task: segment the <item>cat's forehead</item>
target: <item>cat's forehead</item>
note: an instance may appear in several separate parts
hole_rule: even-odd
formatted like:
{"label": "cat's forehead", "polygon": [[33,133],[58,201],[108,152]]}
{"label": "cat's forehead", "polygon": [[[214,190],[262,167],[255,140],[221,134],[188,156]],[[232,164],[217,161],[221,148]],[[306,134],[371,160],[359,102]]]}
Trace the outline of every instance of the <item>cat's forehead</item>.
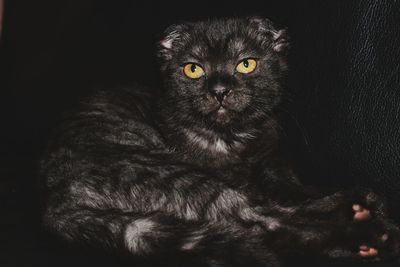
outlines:
{"label": "cat's forehead", "polygon": [[208,61],[214,63],[241,60],[246,57],[265,58],[274,58],[278,56],[284,57],[288,47],[288,38],[284,29],[278,30],[276,28],[270,20],[254,17],[248,18],[222,19],[173,25],[168,28],[164,37],[160,42],[160,46],[159,55],[162,60],[164,70],[169,63],[180,64],[184,61],[188,62],[192,59],[202,61]]}
{"label": "cat's forehead", "polygon": [[194,57],[204,59],[208,57],[242,57],[251,56],[255,53],[265,51],[265,47],[268,43],[268,39],[259,35],[254,27],[245,21],[229,20],[227,21],[221,21],[205,22],[192,24],[187,36],[185,47],[183,51]]}
{"label": "cat's forehead", "polygon": [[206,38],[202,39],[197,38],[191,42],[188,43],[184,52],[187,56],[191,56],[198,59],[219,58],[241,57],[245,57],[255,53],[254,46],[249,46],[243,38],[222,38],[210,40]]}

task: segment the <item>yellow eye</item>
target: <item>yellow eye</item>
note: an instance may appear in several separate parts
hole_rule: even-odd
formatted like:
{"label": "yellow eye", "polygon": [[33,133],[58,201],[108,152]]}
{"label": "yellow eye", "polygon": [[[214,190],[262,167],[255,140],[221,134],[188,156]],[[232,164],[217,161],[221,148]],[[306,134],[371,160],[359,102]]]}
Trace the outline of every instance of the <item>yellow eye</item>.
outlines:
{"label": "yellow eye", "polygon": [[257,64],[256,60],[252,59],[246,59],[242,61],[237,65],[236,70],[240,73],[246,74],[249,73],[253,72],[257,66]]}
{"label": "yellow eye", "polygon": [[192,79],[197,79],[203,76],[204,74],[204,70],[198,65],[193,63],[189,63],[185,65],[184,64],[183,70],[184,74],[188,77]]}

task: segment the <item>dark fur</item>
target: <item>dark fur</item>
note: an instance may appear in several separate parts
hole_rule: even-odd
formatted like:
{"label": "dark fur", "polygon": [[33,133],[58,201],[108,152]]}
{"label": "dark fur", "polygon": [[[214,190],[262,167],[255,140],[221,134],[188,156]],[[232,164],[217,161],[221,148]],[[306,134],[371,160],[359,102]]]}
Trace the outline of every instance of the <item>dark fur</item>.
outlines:
{"label": "dark fur", "polygon": [[[360,190],[341,192],[319,199],[306,197],[301,201],[294,197],[293,191],[303,196],[304,191],[293,172],[280,154],[280,130],[277,112],[284,90],[288,41],[285,31],[276,29],[269,20],[256,18],[217,20],[169,27],[160,45],[159,54],[165,87],[158,98],[148,90],[140,87],[99,93],[84,103],[78,112],[71,114],[59,131],[42,163],[42,173],[45,178],[48,197],[44,221],[47,227],[66,240],[90,244],[126,253],[138,257],[163,259],[164,266],[280,266],[279,257],[302,254],[320,257],[359,259],[357,255],[359,245],[366,243],[377,248],[381,259],[399,255],[399,231],[386,219],[381,202],[371,193]],[[190,80],[182,74],[182,65],[188,62],[195,62],[203,66],[207,75],[197,80]],[[217,116],[218,105],[211,93],[218,86],[228,88],[233,92],[225,98],[226,113]],[[373,218],[367,222],[357,223],[352,220],[354,203],[361,204],[372,210]],[[237,63],[244,58],[258,58],[258,67],[253,73],[245,75],[234,72]],[[378,238],[385,233],[389,233],[389,241],[383,242]]]}

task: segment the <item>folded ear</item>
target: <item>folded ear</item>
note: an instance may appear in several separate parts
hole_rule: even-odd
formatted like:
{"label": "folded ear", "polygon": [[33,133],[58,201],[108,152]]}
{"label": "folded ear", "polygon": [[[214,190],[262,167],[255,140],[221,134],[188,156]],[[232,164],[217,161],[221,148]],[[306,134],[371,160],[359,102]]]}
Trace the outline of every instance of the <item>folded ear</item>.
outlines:
{"label": "folded ear", "polygon": [[257,17],[250,17],[249,19],[251,24],[254,24],[257,28],[258,31],[263,34],[268,36],[272,41],[272,48],[277,52],[284,53],[288,51],[290,45],[289,41],[289,37],[287,33],[287,29],[282,29],[278,30],[272,21],[269,20],[269,19]]}
{"label": "folded ear", "polygon": [[187,33],[186,25],[181,24],[183,25],[173,25],[169,27],[165,30],[164,35],[160,41],[159,44],[159,52],[158,54],[160,58],[166,60],[170,60],[172,57],[173,52],[179,47],[185,37],[186,37]]}
{"label": "folded ear", "polygon": [[286,52],[290,47],[289,38],[287,33],[287,29],[282,29],[275,32],[273,32],[273,49],[278,52]]}

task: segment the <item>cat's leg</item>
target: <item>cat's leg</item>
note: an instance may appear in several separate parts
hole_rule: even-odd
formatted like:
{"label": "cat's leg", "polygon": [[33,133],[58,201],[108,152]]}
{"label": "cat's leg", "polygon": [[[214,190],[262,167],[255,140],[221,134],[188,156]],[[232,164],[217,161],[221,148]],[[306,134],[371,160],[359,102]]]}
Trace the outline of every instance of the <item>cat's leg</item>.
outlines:
{"label": "cat's leg", "polygon": [[[269,249],[265,240],[265,231],[255,231],[257,224],[253,219],[260,216],[248,197],[249,193],[225,184],[211,174],[184,164],[173,162],[165,155],[161,153],[135,151],[135,154],[113,153],[106,154],[119,169],[108,167],[102,169],[99,164],[93,164],[96,159],[86,156],[85,160],[79,160],[79,156],[70,157],[71,153],[63,154],[63,162],[55,162],[54,167],[49,166],[49,173],[58,175],[58,182],[52,183],[48,189],[49,193],[44,222],[55,234],[71,242],[85,244],[120,251],[139,257],[151,259],[164,257],[171,261],[179,259],[185,262],[195,260],[198,266],[263,266],[273,267],[279,266],[275,256]],[[191,263],[182,266],[197,266]]]}
{"label": "cat's leg", "polygon": [[[400,256],[400,230],[387,218],[383,203],[376,195],[366,190],[357,189],[341,192],[316,200],[311,200],[296,206],[288,207],[282,207],[278,205],[275,209],[280,215],[281,221],[281,227],[276,235],[286,236],[289,240],[295,240],[290,244],[296,244],[297,248],[304,247],[304,251],[312,251],[312,253],[324,255],[335,258],[348,258],[374,261]],[[276,243],[284,248],[284,244]]]}
{"label": "cat's leg", "polygon": [[280,266],[278,259],[264,241],[259,234],[246,227],[242,227],[238,224],[233,224],[210,222],[190,221],[178,218],[158,212],[147,214],[128,212],[115,209],[102,210],[79,207],[69,207],[69,208],[48,212],[45,219],[47,226],[68,241],[107,249],[123,255],[131,255],[133,259],[142,259],[150,266],[186,266],[213,267],[244,266],[276,267]]}

